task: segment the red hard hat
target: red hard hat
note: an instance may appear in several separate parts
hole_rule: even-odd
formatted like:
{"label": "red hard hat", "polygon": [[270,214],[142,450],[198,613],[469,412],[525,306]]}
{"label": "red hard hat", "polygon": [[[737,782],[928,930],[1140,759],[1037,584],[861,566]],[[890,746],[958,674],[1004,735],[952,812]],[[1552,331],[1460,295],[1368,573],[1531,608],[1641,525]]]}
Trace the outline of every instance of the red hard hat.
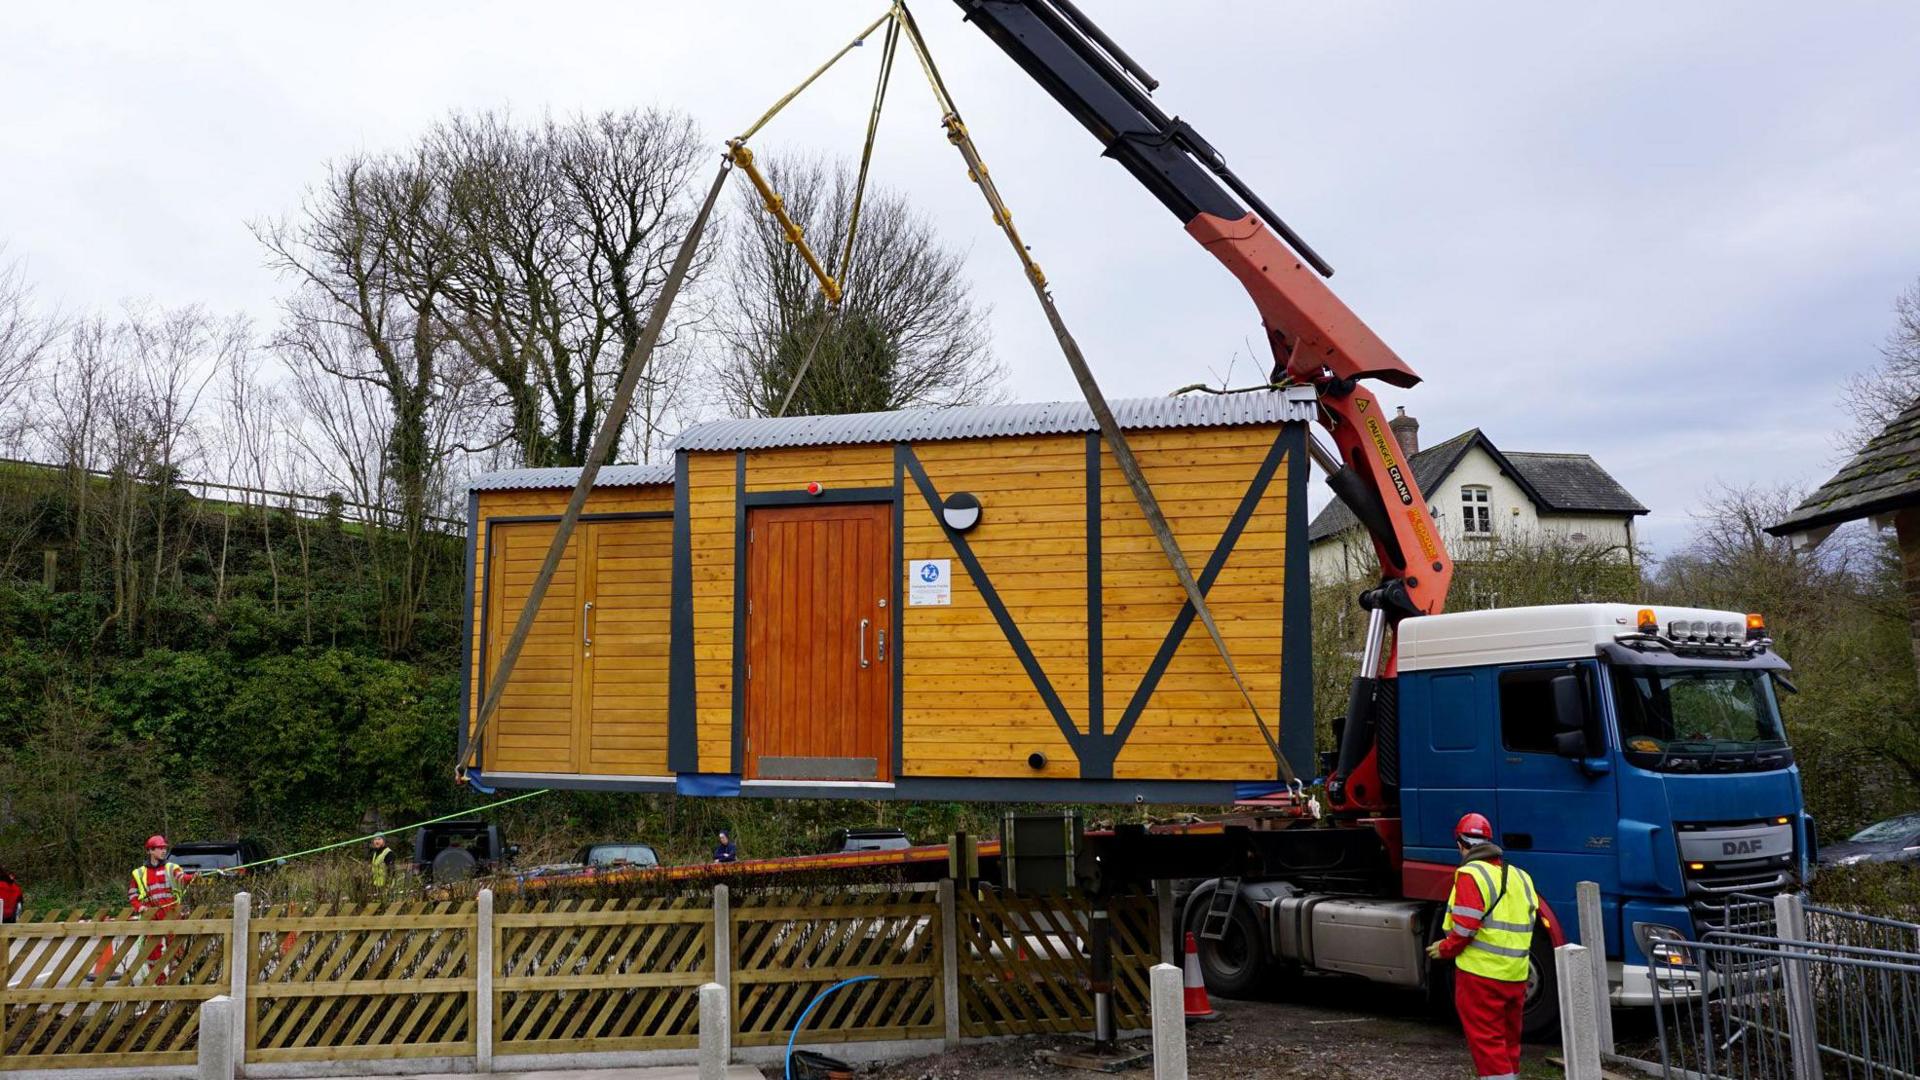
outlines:
{"label": "red hard hat", "polygon": [[1467,839],[1479,841],[1490,841],[1492,837],[1491,823],[1488,818],[1478,812],[1469,812],[1459,819],[1455,829],[1456,840]]}
{"label": "red hard hat", "polygon": [[158,847],[164,848],[170,846],[168,842],[164,836],[157,834],[149,837],[146,843],[146,847],[150,849]]}

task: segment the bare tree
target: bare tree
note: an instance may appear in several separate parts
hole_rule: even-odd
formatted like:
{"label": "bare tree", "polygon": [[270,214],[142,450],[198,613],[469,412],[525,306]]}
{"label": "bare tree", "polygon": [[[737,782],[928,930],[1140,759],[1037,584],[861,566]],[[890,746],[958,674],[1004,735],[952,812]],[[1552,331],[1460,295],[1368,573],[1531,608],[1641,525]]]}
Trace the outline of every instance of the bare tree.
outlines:
{"label": "bare tree", "polygon": [[1853,426],[1841,434],[1843,449],[1849,454],[1856,452],[1883,429],[1887,423],[1920,400],[1920,279],[1916,281],[1894,301],[1895,324],[1881,349],[1882,360],[1873,370],[1855,375],[1849,379],[1843,391],[1842,404],[1853,420]]}
{"label": "bare tree", "polygon": [[43,316],[34,309],[31,289],[18,262],[0,264],[0,445],[12,450],[19,447],[26,433],[29,417],[14,410],[36,380],[43,360],[59,334],[58,321]]}
{"label": "bare tree", "polygon": [[[623,362],[636,343],[696,206],[691,175],[701,156],[702,138],[689,118],[651,109],[520,127],[501,114],[456,115],[429,134],[426,143],[451,192],[449,221],[460,256],[447,323],[473,359],[493,380],[522,461],[534,466],[578,464],[585,460]],[[649,369],[637,416],[642,450],[658,442],[661,422],[672,414],[681,381],[673,370]],[[677,308],[662,346],[672,354],[676,337],[700,318],[698,303]],[[691,271],[696,280],[707,264],[704,255]]]}
{"label": "bare tree", "polygon": [[780,409],[810,351],[814,356],[787,410],[791,414],[838,413],[977,403],[996,398],[1005,373],[990,351],[986,308],[974,301],[959,252],[942,245],[930,222],[900,193],[870,186],[860,206],[858,228],[849,254],[843,243],[855,210],[855,177],[851,168],[814,162],[774,161],[768,169],[770,181],[844,290],[840,305],[830,310],[803,259],[750,191],[745,190],[730,238],[726,314],[721,318],[724,350],[717,375],[720,398],[738,415],[769,415]]}
{"label": "bare tree", "polygon": [[383,609],[383,630],[388,648],[397,653],[412,647],[415,614],[427,587],[431,558],[426,530],[449,448],[436,442],[432,431],[437,400],[444,388],[443,371],[459,348],[447,330],[449,291],[460,255],[449,223],[447,178],[425,154],[383,158],[355,157],[336,164],[294,219],[254,226],[256,235],[273,255],[274,262],[299,284],[275,344],[293,366],[317,367],[334,379],[377,389],[384,433],[377,495],[369,503],[397,505],[399,516],[393,544],[383,535],[370,541],[383,546],[383,587],[393,590]]}

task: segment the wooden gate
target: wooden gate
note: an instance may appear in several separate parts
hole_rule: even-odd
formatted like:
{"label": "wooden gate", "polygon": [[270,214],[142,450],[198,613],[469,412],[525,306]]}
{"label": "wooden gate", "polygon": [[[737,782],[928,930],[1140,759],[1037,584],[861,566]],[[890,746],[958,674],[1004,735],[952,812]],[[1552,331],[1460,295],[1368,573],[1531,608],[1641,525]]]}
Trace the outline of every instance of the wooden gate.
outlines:
{"label": "wooden gate", "polygon": [[747,667],[745,774],[747,778],[873,781],[891,780],[892,665],[898,642],[890,649],[891,614],[887,608],[893,569],[892,507],[886,503],[754,508],[748,514]]}
{"label": "wooden gate", "polygon": [[138,921],[125,909],[117,913],[51,912],[42,920],[0,925],[0,1069],[76,1067],[192,1065],[196,1060],[199,1003],[228,990],[229,920],[220,918]]}
{"label": "wooden gate", "polygon": [[254,918],[247,945],[249,966],[246,1061],[261,1063],[459,1056],[475,1053],[477,941],[473,903],[318,906],[310,916],[270,912]]}
{"label": "wooden gate", "polygon": [[697,1044],[698,987],[714,977],[713,914],[708,898],[540,901],[502,910],[495,915],[494,1031],[498,1053],[562,1053],[690,1048]]}
{"label": "wooden gate", "polygon": [[[1093,1005],[1086,954],[1091,916],[1085,897],[1020,897],[990,891],[976,896],[963,892],[958,899],[962,1035],[977,1036],[1088,1032],[1092,1027]],[[1152,897],[1122,897],[1109,901],[1114,980],[1114,1016],[1120,1029],[1141,1029],[1150,1025],[1151,998],[1148,971],[1158,960],[1158,918]]]}
{"label": "wooden gate", "polygon": [[944,997],[941,974],[941,918],[934,890],[873,891],[838,890],[821,893],[777,893],[741,897],[733,907],[734,956],[732,1013],[737,1046],[784,1045],[810,1001],[839,981],[860,975],[875,978],[840,989],[822,1002],[808,1018],[800,1041],[834,1042],[934,1038],[943,1035]]}

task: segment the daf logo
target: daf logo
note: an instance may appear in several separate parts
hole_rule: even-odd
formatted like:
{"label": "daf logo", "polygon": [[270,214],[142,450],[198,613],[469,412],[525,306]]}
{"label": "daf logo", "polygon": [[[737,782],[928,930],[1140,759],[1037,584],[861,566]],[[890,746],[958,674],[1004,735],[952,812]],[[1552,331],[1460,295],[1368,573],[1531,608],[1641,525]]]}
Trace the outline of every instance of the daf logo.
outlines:
{"label": "daf logo", "polygon": [[1722,846],[1723,854],[1729,856],[1758,853],[1763,850],[1763,841],[1758,839],[1723,841]]}

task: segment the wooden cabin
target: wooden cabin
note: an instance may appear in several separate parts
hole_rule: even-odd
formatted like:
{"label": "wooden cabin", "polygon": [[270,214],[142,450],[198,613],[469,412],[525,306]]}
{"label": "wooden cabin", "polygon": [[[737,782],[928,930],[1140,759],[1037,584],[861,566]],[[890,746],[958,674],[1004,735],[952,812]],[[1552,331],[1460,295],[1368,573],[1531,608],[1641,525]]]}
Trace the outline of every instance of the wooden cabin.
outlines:
{"label": "wooden cabin", "polygon": [[[477,759],[483,787],[558,787],[702,794],[1013,801],[1216,802],[1277,789],[1278,761],[1181,590],[1085,404],[1056,403],[704,423],[680,436],[671,465],[603,468]],[[1314,775],[1308,602],[1305,431],[1314,406],[1310,391],[1114,401],[1113,406],[1282,752],[1300,776]],[[468,735],[492,666],[514,625],[578,473],[569,469],[489,473],[470,492]]]}

